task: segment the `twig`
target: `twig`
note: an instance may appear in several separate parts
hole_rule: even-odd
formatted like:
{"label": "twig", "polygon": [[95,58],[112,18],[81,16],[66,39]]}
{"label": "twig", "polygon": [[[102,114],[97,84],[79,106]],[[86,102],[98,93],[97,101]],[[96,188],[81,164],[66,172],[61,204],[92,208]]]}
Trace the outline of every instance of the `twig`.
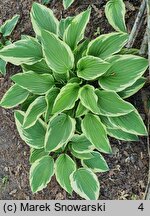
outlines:
{"label": "twig", "polygon": [[149,65],[149,77],[150,75],[150,0],[147,0],[147,27],[148,41],[148,51]]}
{"label": "twig", "polygon": [[[150,110],[149,108],[148,117],[148,127],[147,125],[148,130],[148,134],[147,143],[148,147],[149,163],[149,170],[148,181],[146,190],[145,195],[145,197],[143,197],[147,200],[150,200],[150,139],[149,135],[150,131]],[[147,23],[148,27],[147,26],[148,42],[148,50],[149,66],[149,77],[150,75],[150,0],[146,0],[147,8],[147,21],[148,19]]]}
{"label": "twig", "polygon": [[143,17],[146,7],[146,1],[144,0],[143,1],[141,5],[136,19],[131,32],[129,38],[128,42],[126,46],[127,48],[131,48],[133,45],[140,29],[142,24],[144,20],[144,15]]}
{"label": "twig", "polygon": [[148,38],[147,31],[146,29],[142,43],[140,48],[139,53],[141,56],[146,56],[148,51]]}
{"label": "twig", "polygon": [[150,112],[149,110],[148,117],[147,128],[148,132],[147,143],[148,148],[149,162],[149,168],[148,181],[145,194],[144,199],[146,200],[150,200],[150,139],[149,135],[150,131]]}

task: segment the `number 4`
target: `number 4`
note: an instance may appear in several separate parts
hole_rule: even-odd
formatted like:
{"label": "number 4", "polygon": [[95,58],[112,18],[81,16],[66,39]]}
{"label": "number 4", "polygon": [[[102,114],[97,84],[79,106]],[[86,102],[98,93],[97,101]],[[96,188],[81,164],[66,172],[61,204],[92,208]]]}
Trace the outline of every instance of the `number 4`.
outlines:
{"label": "number 4", "polygon": [[138,208],[139,210],[143,211],[144,210],[144,206],[143,203],[141,203]]}

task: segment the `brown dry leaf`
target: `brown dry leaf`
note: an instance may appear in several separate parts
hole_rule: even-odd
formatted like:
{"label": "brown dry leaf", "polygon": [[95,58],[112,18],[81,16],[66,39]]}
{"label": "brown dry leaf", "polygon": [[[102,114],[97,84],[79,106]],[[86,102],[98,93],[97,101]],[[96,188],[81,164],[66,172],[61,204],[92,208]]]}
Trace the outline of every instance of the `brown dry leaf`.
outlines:
{"label": "brown dry leaf", "polygon": [[121,191],[121,194],[119,200],[127,200],[127,198],[129,195],[130,194],[126,193],[126,191]]}
{"label": "brown dry leaf", "polygon": [[92,5],[92,6],[96,13],[98,18],[101,18],[103,14],[102,15],[102,10],[98,8],[93,4]]}
{"label": "brown dry leaf", "polygon": [[143,180],[139,181],[139,184],[142,190],[143,189],[145,188],[145,185],[143,181],[141,181]]}
{"label": "brown dry leaf", "polygon": [[109,177],[113,176],[115,174],[114,170],[110,170],[109,173]]}
{"label": "brown dry leaf", "polygon": [[150,101],[149,103],[150,99],[150,93],[148,88],[146,89],[142,89],[141,92],[142,99],[144,106],[145,114],[146,112],[147,116],[150,116],[150,110],[149,105]]}
{"label": "brown dry leaf", "polygon": [[56,200],[63,200],[64,199],[64,195],[63,194],[59,192],[56,196]]}
{"label": "brown dry leaf", "polygon": [[15,189],[8,194],[10,195],[14,195],[17,191],[17,189]]}
{"label": "brown dry leaf", "polygon": [[131,11],[135,11],[136,9],[132,3],[128,1],[125,1],[125,5],[127,9],[127,10]]}

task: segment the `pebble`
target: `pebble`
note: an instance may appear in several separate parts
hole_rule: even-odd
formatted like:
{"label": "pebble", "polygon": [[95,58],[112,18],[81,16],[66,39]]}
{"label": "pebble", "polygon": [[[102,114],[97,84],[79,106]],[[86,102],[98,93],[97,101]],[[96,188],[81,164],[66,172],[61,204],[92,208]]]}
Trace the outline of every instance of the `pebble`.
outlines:
{"label": "pebble", "polygon": [[62,193],[58,193],[56,196],[56,200],[63,200],[64,199],[64,195]]}
{"label": "pebble", "polygon": [[7,168],[6,166],[4,169],[5,172],[8,172],[9,170],[8,166]]}
{"label": "pebble", "polygon": [[17,189],[12,190],[9,194],[10,195],[12,195],[16,193],[17,191]]}

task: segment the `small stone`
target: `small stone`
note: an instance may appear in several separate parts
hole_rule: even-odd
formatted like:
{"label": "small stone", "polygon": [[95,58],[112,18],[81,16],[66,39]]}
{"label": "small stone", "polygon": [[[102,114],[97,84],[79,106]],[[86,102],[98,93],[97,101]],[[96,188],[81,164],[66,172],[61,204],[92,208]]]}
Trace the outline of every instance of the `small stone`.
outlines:
{"label": "small stone", "polygon": [[125,159],[125,163],[130,163],[131,159],[130,161],[130,157],[128,157]]}
{"label": "small stone", "polygon": [[119,171],[120,171],[120,165],[116,165],[116,170]]}
{"label": "small stone", "polygon": [[4,169],[5,172],[8,172],[9,170],[8,166],[7,168],[6,166]]}
{"label": "small stone", "polygon": [[10,195],[14,195],[17,191],[17,189],[15,189],[8,194]]}
{"label": "small stone", "polygon": [[143,181],[141,181],[143,180],[139,181],[140,186],[143,190],[145,187],[145,185]]}
{"label": "small stone", "polygon": [[56,200],[63,200],[64,199],[64,195],[63,194],[59,192],[56,196]]}
{"label": "small stone", "polygon": [[113,147],[112,149],[113,155],[117,156],[119,153],[119,149],[117,147]]}
{"label": "small stone", "polygon": [[126,8],[130,11],[135,11],[136,8],[134,6],[131,2],[127,1],[125,1]]}
{"label": "small stone", "polygon": [[124,151],[124,155],[127,157],[129,157],[129,155],[127,151]]}
{"label": "small stone", "polygon": [[132,155],[131,155],[130,159],[132,163],[135,163],[136,162],[136,158]]}

